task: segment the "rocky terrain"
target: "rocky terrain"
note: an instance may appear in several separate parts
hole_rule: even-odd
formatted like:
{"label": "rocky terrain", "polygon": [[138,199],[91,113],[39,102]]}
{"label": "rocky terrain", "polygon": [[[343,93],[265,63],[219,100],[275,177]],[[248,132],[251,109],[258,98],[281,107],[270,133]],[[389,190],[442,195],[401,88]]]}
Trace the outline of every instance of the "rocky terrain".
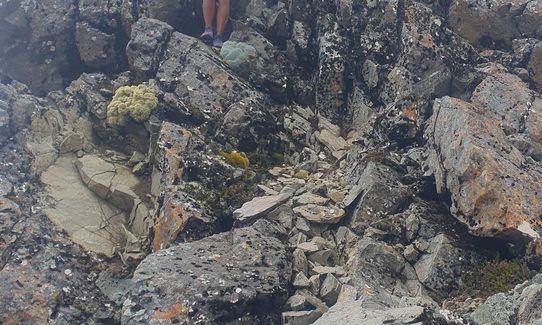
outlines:
{"label": "rocky terrain", "polygon": [[202,27],[200,1],[192,0],[41,0],[0,0],[0,324],[542,324],[542,39],[542,2],[538,0],[483,1],[379,0],[233,0],[227,41],[221,50],[210,48],[197,39]]}

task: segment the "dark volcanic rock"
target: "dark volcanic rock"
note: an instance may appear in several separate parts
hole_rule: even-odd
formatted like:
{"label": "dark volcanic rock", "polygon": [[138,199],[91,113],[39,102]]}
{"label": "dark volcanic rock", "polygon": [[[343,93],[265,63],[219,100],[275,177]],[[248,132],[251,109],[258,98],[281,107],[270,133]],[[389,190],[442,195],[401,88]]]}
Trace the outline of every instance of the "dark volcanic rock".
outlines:
{"label": "dark volcanic rock", "polygon": [[251,227],[238,229],[190,243],[186,243],[149,255],[138,267],[134,275],[133,284],[123,308],[123,324],[146,324],[150,319],[184,323],[198,323],[207,324],[220,323],[227,324],[241,322],[264,324],[280,323],[280,310],[275,307],[285,303],[287,296],[287,285],[291,271],[286,259],[285,248],[278,239],[273,237],[273,227],[269,222],[261,220]]}

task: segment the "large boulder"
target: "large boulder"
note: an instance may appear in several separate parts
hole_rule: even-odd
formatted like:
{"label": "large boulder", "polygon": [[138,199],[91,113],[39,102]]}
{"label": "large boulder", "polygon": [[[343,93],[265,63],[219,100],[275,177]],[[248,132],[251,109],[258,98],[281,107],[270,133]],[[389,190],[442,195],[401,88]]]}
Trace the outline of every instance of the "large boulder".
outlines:
{"label": "large boulder", "polygon": [[0,79],[14,79],[25,83],[34,94],[43,95],[52,90],[60,89],[86,69],[119,68],[121,60],[121,52],[117,50],[123,46],[125,32],[130,24],[131,15],[129,2],[125,0],[108,1],[96,0],[74,1],[47,0],[34,3],[27,0],[14,0],[0,2],[0,45]]}
{"label": "large boulder", "polygon": [[495,120],[500,121],[499,125],[505,134],[511,139],[513,143],[523,154],[528,155],[538,161],[542,160],[542,130],[540,126],[542,122],[542,98],[535,92],[529,89],[519,77],[506,73],[496,67],[495,69],[490,69],[489,74],[476,88],[471,98],[471,102],[478,107],[482,108]]}
{"label": "large boulder", "polygon": [[450,192],[452,203],[452,213],[469,228],[472,233],[482,236],[498,236],[509,240],[536,239],[540,238],[539,230],[542,210],[542,194],[539,190],[539,185],[542,180],[542,169],[538,164],[529,161],[512,144],[499,126],[500,120],[492,118],[484,109],[454,98],[445,97],[435,101],[433,115],[429,121],[429,126],[426,131],[429,151],[428,164],[436,179],[438,193]]}
{"label": "large boulder", "polygon": [[237,322],[267,324],[280,323],[281,311],[275,307],[285,304],[287,297],[287,284],[291,274],[290,267],[283,244],[273,236],[275,232],[273,225],[264,220],[260,220],[249,228],[235,229],[194,242],[181,244],[150,255],[136,269],[132,282],[133,286],[124,303],[122,320],[124,324],[146,324],[151,320],[187,323],[232,323]]}

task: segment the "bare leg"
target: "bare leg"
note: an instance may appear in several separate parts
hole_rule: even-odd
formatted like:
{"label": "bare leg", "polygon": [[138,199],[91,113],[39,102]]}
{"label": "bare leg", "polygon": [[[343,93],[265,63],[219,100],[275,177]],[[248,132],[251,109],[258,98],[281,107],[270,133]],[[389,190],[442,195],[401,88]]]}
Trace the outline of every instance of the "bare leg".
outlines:
{"label": "bare leg", "polygon": [[213,26],[213,20],[215,15],[216,9],[216,0],[203,0],[202,7],[205,24],[206,29],[207,28],[212,28]]}
{"label": "bare leg", "polygon": [[230,8],[230,0],[218,0],[219,5],[218,10],[216,27],[218,36],[219,35],[223,35],[225,28],[227,22],[229,18]]}

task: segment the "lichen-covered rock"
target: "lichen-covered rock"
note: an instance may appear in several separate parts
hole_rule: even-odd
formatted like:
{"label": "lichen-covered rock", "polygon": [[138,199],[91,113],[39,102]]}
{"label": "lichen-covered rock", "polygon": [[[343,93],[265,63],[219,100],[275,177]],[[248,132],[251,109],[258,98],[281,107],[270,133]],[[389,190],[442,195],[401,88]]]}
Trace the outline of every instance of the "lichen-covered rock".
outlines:
{"label": "lichen-covered rock", "polygon": [[285,248],[278,239],[273,237],[273,227],[268,221],[260,220],[254,226],[238,229],[193,242],[181,244],[149,255],[137,268],[132,281],[133,285],[123,306],[123,324],[145,324],[149,319],[185,323],[226,323],[239,320],[250,323],[269,324],[280,322],[281,311],[274,306],[285,304],[287,297],[287,284],[291,274],[290,266],[286,258]]}
{"label": "lichen-covered rock", "polygon": [[110,125],[115,126],[122,126],[127,123],[126,119],[129,117],[135,121],[140,122],[147,120],[152,112],[159,103],[153,90],[147,86],[143,85],[139,85],[137,86],[124,86],[117,89],[113,98],[107,107],[107,120]]}
{"label": "lichen-covered rock", "polygon": [[437,190],[441,193],[447,190],[451,195],[453,213],[460,221],[467,225],[472,233],[485,236],[495,236],[520,242],[525,239],[538,239],[540,235],[537,230],[540,225],[539,217],[542,212],[542,194],[538,190],[542,175],[542,169],[535,164],[528,163],[523,155],[513,146],[499,126],[500,121],[487,116],[485,112],[473,105],[454,98],[445,97],[435,102],[433,115],[426,133],[430,149],[428,163],[436,178]]}
{"label": "lichen-covered rock", "polygon": [[142,18],[132,26],[131,37],[126,49],[126,53],[130,67],[141,79],[146,80],[146,78],[153,77],[158,68],[159,61],[172,32],[173,28],[165,23],[154,19]]}

